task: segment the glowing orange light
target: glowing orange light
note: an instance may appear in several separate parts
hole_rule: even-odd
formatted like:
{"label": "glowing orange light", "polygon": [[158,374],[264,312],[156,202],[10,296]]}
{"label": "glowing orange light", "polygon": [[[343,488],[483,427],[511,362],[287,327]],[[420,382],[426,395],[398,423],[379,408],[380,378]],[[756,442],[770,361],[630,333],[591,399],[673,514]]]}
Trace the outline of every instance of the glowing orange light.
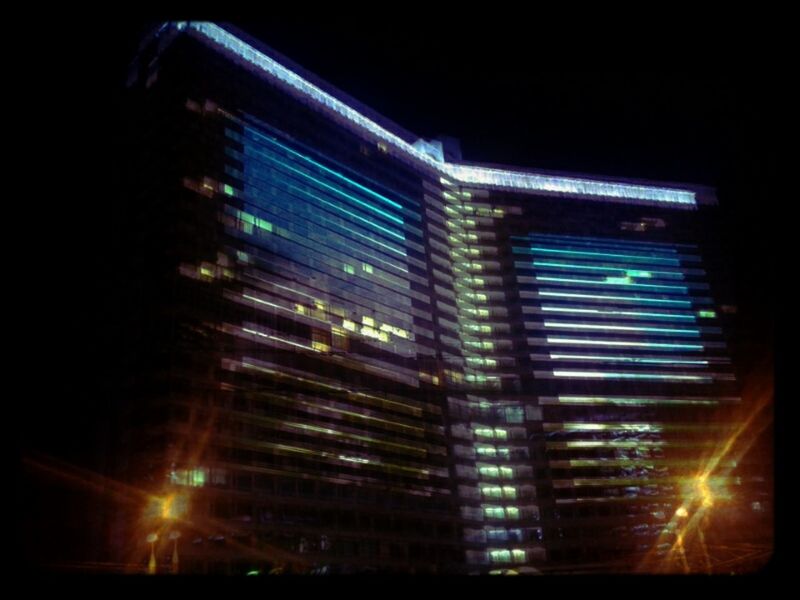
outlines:
{"label": "glowing orange light", "polygon": [[677,509],[675,514],[677,517],[684,518],[688,516],[688,512],[686,508],[682,506]]}
{"label": "glowing orange light", "polygon": [[168,519],[172,517],[171,511],[174,501],[174,497],[175,496],[171,495],[162,501],[162,518]]}
{"label": "glowing orange light", "polygon": [[703,506],[705,508],[711,507],[713,504],[713,495],[708,485],[706,476],[704,475],[697,478],[697,482],[696,486]]}

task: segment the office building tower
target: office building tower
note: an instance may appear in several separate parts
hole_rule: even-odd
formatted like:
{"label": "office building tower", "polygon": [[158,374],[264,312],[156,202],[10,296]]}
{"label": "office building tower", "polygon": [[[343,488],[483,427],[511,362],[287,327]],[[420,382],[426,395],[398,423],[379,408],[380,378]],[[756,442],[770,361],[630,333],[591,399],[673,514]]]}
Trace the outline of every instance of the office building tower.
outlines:
{"label": "office building tower", "polygon": [[127,382],[119,388],[120,431],[114,475],[144,494],[116,518],[110,537],[119,561],[145,564],[155,572],[209,573],[322,572],[508,573],[670,571],[686,556],[685,523],[707,519],[711,506],[731,505],[742,480],[736,458],[722,449],[738,427],[741,398],[725,341],[731,301],[708,232],[714,228],[715,192],[705,187],[468,164],[453,139],[421,140],[234,28],[203,22],[169,22],[146,38],[129,77],[133,160],[127,210],[132,253],[125,267]]}

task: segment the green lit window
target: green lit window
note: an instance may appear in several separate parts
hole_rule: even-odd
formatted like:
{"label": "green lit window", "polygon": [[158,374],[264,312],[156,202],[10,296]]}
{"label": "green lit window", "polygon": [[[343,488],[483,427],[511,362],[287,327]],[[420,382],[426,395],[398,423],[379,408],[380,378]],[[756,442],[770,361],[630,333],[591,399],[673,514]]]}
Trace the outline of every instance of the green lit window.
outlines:
{"label": "green lit window", "polygon": [[515,487],[507,486],[503,486],[502,489],[503,497],[511,499],[516,499],[517,495],[517,490]]}
{"label": "green lit window", "polygon": [[197,468],[193,469],[183,469],[170,472],[170,479],[173,484],[196,487],[201,487],[205,485],[207,480],[205,468]]}
{"label": "green lit window", "polygon": [[507,430],[498,428],[494,428],[494,434],[497,439],[505,440],[508,439],[508,434]]}
{"label": "green lit window", "polygon": [[511,552],[508,550],[493,550],[489,552],[491,562],[496,563],[511,563]]}
{"label": "green lit window", "polygon": [[497,478],[499,475],[499,469],[495,466],[483,466],[478,468],[480,475],[491,478]]}
{"label": "green lit window", "polygon": [[343,267],[344,272],[348,274],[354,274],[355,272],[354,268],[352,265],[348,264],[344,264]]}
{"label": "green lit window", "polygon": [[363,271],[364,271],[371,274],[372,273],[373,273],[373,266],[367,263],[362,263],[362,267]]}
{"label": "green lit window", "polygon": [[518,549],[513,549],[512,554],[514,562],[524,562],[526,559],[526,553],[524,550]]}
{"label": "green lit window", "polygon": [[497,519],[501,519],[505,518],[505,512],[503,507],[496,507],[493,506],[489,507],[484,507],[484,513],[486,518]]}
{"label": "green lit window", "polygon": [[506,512],[509,519],[519,519],[520,513],[519,514],[519,509],[516,507],[506,507]]}
{"label": "green lit window", "polygon": [[223,184],[223,189],[224,193],[230,196],[234,196],[234,188],[228,184]]}
{"label": "green lit window", "polygon": [[501,466],[500,469],[500,476],[503,478],[510,479],[514,477],[514,473],[512,468],[503,466]]}
{"label": "green lit window", "polygon": [[488,457],[496,457],[496,451],[495,447],[491,446],[482,446],[474,448],[478,455]]}
{"label": "green lit window", "polygon": [[488,428],[479,427],[475,429],[475,434],[480,437],[493,438],[495,433],[494,429]]}
{"label": "green lit window", "polygon": [[481,489],[482,494],[486,497],[491,498],[502,498],[502,488],[498,486],[486,486]]}
{"label": "green lit window", "polygon": [[702,310],[698,311],[698,316],[702,318],[715,318],[716,316],[716,312],[712,310]]}

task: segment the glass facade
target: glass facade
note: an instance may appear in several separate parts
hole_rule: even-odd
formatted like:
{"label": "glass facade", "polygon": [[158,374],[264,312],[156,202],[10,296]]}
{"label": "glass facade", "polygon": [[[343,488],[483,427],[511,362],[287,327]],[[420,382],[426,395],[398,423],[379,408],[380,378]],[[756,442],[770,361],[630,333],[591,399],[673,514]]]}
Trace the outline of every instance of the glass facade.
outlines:
{"label": "glass facade", "polygon": [[705,473],[708,458],[738,424],[722,413],[740,401],[726,346],[720,309],[693,222],[705,209],[688,186],[646,185],[454,164],[397,134],[391,125],[368,117],[225,26],[188,21],[162,27],[143,50],[131,79],[131,108],[144,155],[160,158],[138,164],[130,204],[143,248],[158,261],[158,273],[132,271],[130,285],[158,289],[140,317],[154,323],[138,348],[153,360],[136,363],[127,393],[130,434],[120,438],[118,477],[145,488],[162,503],[120,519],[119,552],[148,552],[132,521],[181,532],[181,573],[344,572],[527,573],[585,569],[657,571],[670,561],[676,538],[673,515],[696,496],[696,473],[704,473],[702,498],[725,502],[744,481],[727,454]]}

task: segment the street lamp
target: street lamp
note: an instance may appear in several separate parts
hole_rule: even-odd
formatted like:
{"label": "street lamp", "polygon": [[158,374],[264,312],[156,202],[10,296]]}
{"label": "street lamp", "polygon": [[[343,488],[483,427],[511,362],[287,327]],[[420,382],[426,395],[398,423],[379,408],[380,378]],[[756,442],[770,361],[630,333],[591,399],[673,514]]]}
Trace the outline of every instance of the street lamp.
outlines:
{"label": "street lamp", "polygon": [[178,549],[177,545],[178,543],[178,539],[181,534],[177,531],[172,531],[169,535],[169,539],[173,541],[174,545],[172,559],[172,573],[176,575],[179,571],[179,564]]}
{"label": "street lamp", "polygon": [[151,552],[147,572],[149,574],[156,574],[157,564],[154,547],[155,543],[158,539],[158,533],[151,533],[147,536],[146,540],[151,546]]}

